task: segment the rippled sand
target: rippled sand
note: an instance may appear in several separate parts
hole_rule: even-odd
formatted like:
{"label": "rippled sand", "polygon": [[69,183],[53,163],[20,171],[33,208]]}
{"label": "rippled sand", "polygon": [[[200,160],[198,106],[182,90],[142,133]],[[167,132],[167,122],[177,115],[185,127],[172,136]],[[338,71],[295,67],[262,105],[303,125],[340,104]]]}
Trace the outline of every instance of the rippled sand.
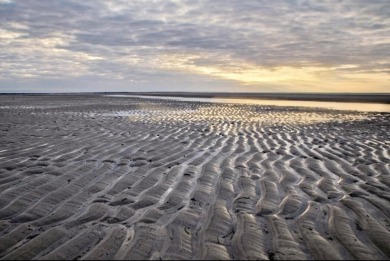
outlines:
{"label": "rippled sand", "polygon": [[79,95],[53,96],[0,96],[0,259],[299,259],[390,259],[390,114],[334,111],[320,109],[222,104]]}

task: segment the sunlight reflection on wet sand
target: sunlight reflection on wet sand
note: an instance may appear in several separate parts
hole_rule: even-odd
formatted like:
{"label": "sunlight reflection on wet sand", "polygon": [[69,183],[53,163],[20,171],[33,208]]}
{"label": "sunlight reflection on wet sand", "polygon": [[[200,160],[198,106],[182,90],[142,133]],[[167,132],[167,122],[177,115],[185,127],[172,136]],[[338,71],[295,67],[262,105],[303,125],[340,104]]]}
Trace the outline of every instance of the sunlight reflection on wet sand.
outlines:
{"label": "sunlight reflection on wet sand", "polygon": [[367,118],[363,113],[356,112],[346,113],[336,111],[312,109],[302,110],[289,107],[278,109],[266,106],[257,107],[250,104],[214,103],[197,103],[192,101],[187,103],[183,103],[172,100],[146,100],[142,99],[137,107],[130,110],[123,110],[110,113],[105,113],[101,115],[111,117],[116,116],[125,117],[129,120],[135,122],[153,123],[160,122],[186,122],[190,123],[199,122],[234,122],[245,123],[256,122],[266,126],[280,125],[309,124],[322,122],[349,121],[359,120]]}
{"label": "sunlight reflection on wet sand", "polygon": [[152,96],[130,95],[104,95],[111,97],[130,97],[139,98],[160,99],[167,100],[190,101],[212,102],[219,103],[249,104],[256,105],[285,106],[304,107],[312,107],[333,109],[340,110],[347,110],[367,112],[390,112],[390,104],[370,103],[341,102],[298,101],[286,100],[271,100],[249,99],[222,98],[200,98],[190,97]]}

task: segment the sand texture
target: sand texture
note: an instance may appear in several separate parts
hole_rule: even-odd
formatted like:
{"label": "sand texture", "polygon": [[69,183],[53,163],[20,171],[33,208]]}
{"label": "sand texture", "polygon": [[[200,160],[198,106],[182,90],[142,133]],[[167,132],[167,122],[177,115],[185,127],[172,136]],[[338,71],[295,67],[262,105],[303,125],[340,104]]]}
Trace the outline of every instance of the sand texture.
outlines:
{"label": "sand texture", "polygon": [[97,95],[7,96],[0,97],[0,259],[254,259],[378,259],[390,259],[390,114],[334,111],[324,109],[223,104],[130,98],[104,97]]}

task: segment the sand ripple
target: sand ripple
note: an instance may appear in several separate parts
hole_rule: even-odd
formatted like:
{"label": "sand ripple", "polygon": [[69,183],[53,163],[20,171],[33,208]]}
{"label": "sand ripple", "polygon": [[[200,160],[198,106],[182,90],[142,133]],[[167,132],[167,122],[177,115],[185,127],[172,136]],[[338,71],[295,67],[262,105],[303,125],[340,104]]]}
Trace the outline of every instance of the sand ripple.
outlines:
{"label": "sand ripple", "polygon": [[390,259],[390,138],[390,116],[385,113],[365,113],[334,111],[322,109],[261,106],[93,96],[0,96],[0,259],[271,259]]}

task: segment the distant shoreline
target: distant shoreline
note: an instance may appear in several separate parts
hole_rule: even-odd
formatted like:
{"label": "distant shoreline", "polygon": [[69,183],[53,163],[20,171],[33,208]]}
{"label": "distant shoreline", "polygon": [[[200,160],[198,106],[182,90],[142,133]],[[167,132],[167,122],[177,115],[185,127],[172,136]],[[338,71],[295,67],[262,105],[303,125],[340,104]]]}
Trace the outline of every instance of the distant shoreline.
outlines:
{"label": "distant shoreline", "polygon": [[182,97],[205,98],[221,98],[238,99],[283,100],[308,101],[346,102],[380,103],[386,104],[390,104],[390,93],[374,93],[376,94],[368,93],[239,93],[205,92],[82,92],[78,93],[0,93],[1,96],[10,95],[24,95],[28,96],[45,95],[89,95],[138,95],[159,96]]}

